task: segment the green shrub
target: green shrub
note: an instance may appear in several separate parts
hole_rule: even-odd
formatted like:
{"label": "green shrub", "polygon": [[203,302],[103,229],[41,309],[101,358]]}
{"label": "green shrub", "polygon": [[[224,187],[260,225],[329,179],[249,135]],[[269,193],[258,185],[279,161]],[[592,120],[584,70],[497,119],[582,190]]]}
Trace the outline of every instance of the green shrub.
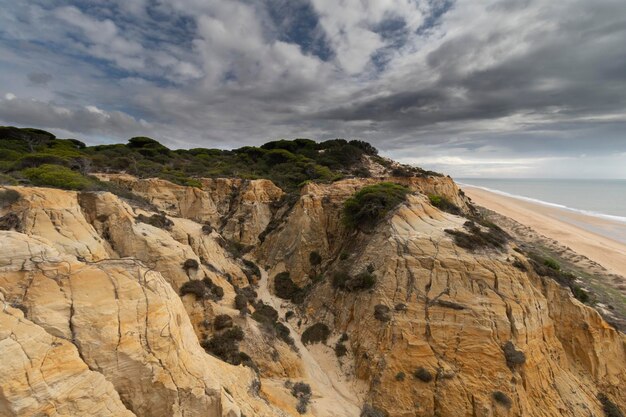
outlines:
{"label": "green shrub", "polygon": [[557,261],[551,258],[544,258],[534,253],[529,253],[529,257],[528,261],[534,271],[539,275],[553,279],[561,285],[567,287],[571,290],[573,296],[583,303],[588,303],[592,299],[591,294],[576,283],[577,277],[571,272],[563,270]]}
{"label": "green shrub", "polygon": [[589,293],[579,286],[574,284],[570,287],[573,295],[577,299],[583,303],[585,303],[589,302],[590,298]]}
{"label": "green shrub", "polygon": [[232,317],[226,314],[223,314],[216,316],[214,320],[214,326],[217,331],[222,330],[233,326],[233,321]]}
{"label": "green shrub", "polygon": [[30,180],[32,184],[40,186],[46,186],[72,190],[83,190],[94,185],[94,181],[68,168],[58,165],[44,164],[40,166],[23,170],[22,173],[26,178]]}
{"label": "green shrub", "polygon": [[504,393],[500,391],[494,391],[493,396],[494,400],[507,408],[510,408],[512,404],[512,400],[509,397],[509,396]]}
{"label": "green shrub", "polygon": [[210,279],[205,278],[202,280],[191,280],[184,283],[179,290],[180,295],[183,296],[187,294],[193,294],[198,299],[212,299],[213,301],[217,301],[223,298],[224,294],[223,288],[212,283]]}
{"label": "green shrub", "polygon": [[207,352],[219,358],[224,361],[234,365],[240,365],[245,359],[249,359],[246,354],[244,357],[239,350],[239,342],[244,339],[244,334],[241,328],[236,325],[220,334],[215,335],[209,339],[202,342],[201,345]]}
{"label": "green shrub", "polygon": [[309,255],[309,261],[312,266],[316,266],[321,264],[322,260],[322,258],[318,251],[311,251]]}
{"label": "green shrub", "polygon": [[248,300],[246,296],[242,294],[237,294],[234,300],[235,308],[240,311],[244,311],[247,307],[248,303]]}
{"label": "green shrub", "polygon": [[526,359],[524,352],[517,350],[515,346],[511,341],[507,341],[503,346],[503,350],[506,361],[508,367],[513,370],[516,366],[521,365],[525,363]]}
{"label": "green shrub", "polygon": [[405,380],[406,374],[403,372],[401,371],[397,373],[395,377],[396,381],[398,381],[400,382]]}
{"label": "green shrub", "polygon": [[624,415],[617,405],[610,400],[604,393],[599,393],[597,397],[601,404],[602,404],[604,413],[605,413],[606,417],[624,417]]}
{"label": "green shrub", "polygon": [[362,188],[344,203],[343,216],[344,222],[348,228],[365,227],[372,227],[392,210],[406,200],[406,196],[411,191],[406,187],[398,184],[386,182],[376,184]]}
{"label": "green shrub", "polygon": [[347,350],[346,346],[342,343],[341,342],[337,342],[334,349],[335,353],[338,358],[345,356],[347,354]]}
{"label": "green shrub", "polygon": [[167,230],[171,230],[169,229],[175,224],[162,213],[157,213],[159,214],[154,214],[148,217],[142,214],[137,215],[136,221],[152,225],[152,226]]}
{"label": "green shrub", "polygon": [[213,285],[210,290],[211,298],[215,301],[220,300],[222,299],[224,295],[224,291],[222,287],[217,285]]}
{"label": "green shrub", "polygon": [[290,332],[289,328],[282,323],[278,322],[277,321],[274,325],[274,329],[278,338],[287,344],[291,346],[295,346],[295,342],[291,336],[290,337]]}
{"label": "green shrub", "polygon": [[429,195],[429,199],[432,205],[443,211],[456,215],[462,215],[462,211],[458,206],[451,202],[443,196],[435,195]]}
{"label": "green shrub", "polygon": [[544,265],[556,271],[559,271],[561,268],[560,264],[555,260],[551,258],[545,258],[543,262]]}
{"label": "green shrub", "polygon": [[179,292],[181,296],[188,294],[192,294],[198,299],[203,299],[207,297],[209,289],[202,281],[198,280],[191,280],[184,283],[181,287]]}
{"label": "green shrub", "polygon": [[389,307],[383,304],[379,304],[375,306],[374,311],[374,317],[378,320],[382,322],[386,322],[390,321],[392,317],[391,310]]}
{"label": "green shrub", "polygon": [[301,414],[306,414],[308,405],[312,396],[312,391],[310,385],[303,382],[298,382],[293,385],[291,389],[291,394],[299,400],[296,406],[296,410]]}
{"label": "green shrub", "polygon": [[453,236],[455,244],[460,247],[473,251],[475,250],[489,247],[499,249],[503,248],[507,242],[509,238],[508,234],[495,224],[491,223],[484,223],[483,226],[487,228],[486,232],[472,221],[468,221],[463,225],[468,232],[458,230],[446,229],[444,231]]}
{"label": "green shrub", "polygon": [[13,170],[21,170],[29,168],[33,168],[41,166],[46,164],[51,165],[57,165],[66,166],[66,160],[62,158],[55,155],[40,153],[36,154],[31,154],[25,155],[16,161],[13,165]]}
{"label": "green shrub", "polygon": [[272,307],[266,304],[260,302],[255,306],[255,310],[251,317],[261,323],[268,323],[273,325],[278,319],[278,312]]}
{"label": "green shrub", "polygon": [[415,370],[414,374],[413,374],[415,378],[420,380],[423,382],[428,383],[432,381],[433,379],[433,375],[427,369],[423,367],[420,367]]}
{"label": "green shrub", "polygon": [[260,269],[257,264],[251,261],[246,259],[242,259],[244,266],[243,270],[247,277],[248,281],[251,285],[255,280],[256,279],[260,279],[261,277],[261,273]]}
{"label": "green shrub", "polygon": [[394,309],[399,312],[407,311],[408,309],[408,308],[407,304],[403,303],[399,303],[395,305]]}
{"label": "green shrub", "polygon": [[0,230],[6,230],[4,231],[13,230],[19,230],[21,225],[21,221],[17,214],[13,213],[8,213],[8,214],[0,218]]}
{"label": "green shrub", "polygon": [[365,404],[362,409],[360,416],[361,417],[387,417],[388,415],[389,414],[379,409],[368,404]]}
{"label": "green shrub", "polygon": [[328,338],[330,334],[330,329],[325,324],[321,323],[316,323],[305,330],[302,335],[301,340],[303,344],[326,343]]}
{"label": "green shrub", "polygon": [[[18,183],[16,179],[9,175],[0,173],[0,185],[17,185]],[[2,168],[2,163],[0,163],[0,171]]]}
{"label": "green shrub", "polygon": [[182,267],[188,274],[189,272],[189,270],[196,270],[199,268],[199,264],[197,260],[193,259],[188,259],[183,263]]}
{"label": "green shrub", "polygon": [[332,284],[334,288],[349,291],[357,291],[371,289],[376,283],[376,277],[372,274],[366,271],[360,273],[354,277],[350,276],[346,271],[341,270],[334,273]]}
{"label": "green shrub", "polygon": [[20,199],[20,194],[16,190],[8,189],[3,189],[5,190],[0,190],[0,208],[4,208],[9,206],[16,202]]}
{"label": "green shrub", "polygon": [[277,296],[283,299],[290,300],[296,304],[300,304],[303,302],[307,292],[307,288],[300,288],[292,281],[288,272],[281,272],[275,276],[274,280],[275,292]]}

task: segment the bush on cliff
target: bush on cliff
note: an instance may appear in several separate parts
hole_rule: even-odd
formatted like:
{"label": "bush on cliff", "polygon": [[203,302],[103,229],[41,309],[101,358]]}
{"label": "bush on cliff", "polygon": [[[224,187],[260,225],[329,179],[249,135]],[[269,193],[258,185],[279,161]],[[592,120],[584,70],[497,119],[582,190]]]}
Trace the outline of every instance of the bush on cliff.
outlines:
{"label": "bush on cliff", "polygon": [[432,205],[442,211],[448,212],[448,213],[456,215],[462,215],[462,211],[458,206],[451,202],[443,196],[435,195],[429,195],[429,199]]}
{"label": "bush on cliff", "polygon": [[281,272],[275,276],[274,281],[276,295],[281,298],[292,301],[295,304],[301,304],[304,300],[311,286],[308,286],[301,288],[292,281],[288,272]]}
{"label": "bush on cliff", "polygon": [[302,335],[301,339],[302,343],[306,345],[308,344],[323,343],[325,344],[330,334],[330,329],[325,324],[321,323],[316,323],[305,330]]}
{"label": "bush on cliff", "polygon": [[467,231],[449,229],[443,230],[447,233],[453,236],[455,244],[460,247],[473,251],[480,249],[489,248],[502,249],[506,244],[509,238],[508,234],[498,226],[492,223],[486,222],[477,225],[474,221],[470,220],[464,224],[464,229]]}
{"label": "bush on cliff", "polygon": [[495,401],[507,408],[510,408],[512,404],[512,401],[509,396],[504,393],[501,391],[496,391],[493,393],[493,397]]}
{"label": "bush on cliff", "polygon": [[370,271],[364,271],[353,277],[346,271],[340,270],[335,272],[333,276],[332,284],[334,288],[352,292],[353,291],[358,291],[370,289],[376,284],[376,278]]}
{"label": "bush on cliff", "polygon": [[350,228],[365,227],[372,227],[392,210],[406,200],[406,196],[411,191],[406,187],[402,185],[388,182],[383,182],[373,185],[364,187],[356,193],[344,203],[343,216],[345,225]]}
{"label": "bush on cliff", "polygon": [[597,397],[601,404],[602,404],[604,413],[605,413],[606,417],[624,417],[624,415],[617,405],[610,400],[604,393],[599,393]]}
{"label": "bush on cliff", "polygon": [[523,351],[517,350],[515,346],[511,341],[507,341],[502,348],[504,353],[507,365],[510,369],[514,369],[517,365],[523,365],[527,359]]}
{"label": "bush on cliff", "polygon": [[414,373],[414,377],[417,379],[421,380],[423,382],[428,383],[432,381],[433,379],[433,375],[427,369],[423,367],[418,367]]}
{"label": "bush on cliff", "polygon": [[26,169],[20,172],[34,185],[53,187],[71,190],[84,190],[94,185],[94,181],[86,177],[79,173],[60,165],[44,164],[37,167]]}
{"label": "bush on cliff", "polygon": [[[36,129],[23,129],[12,127],[0,127],[0,174],[23,180],[22,169],[34,168],[46,164],[71,168],[83,174],[91,172],[125,172],[142,178],[157,177],[183,185],[201,187],[198,177],[234,177],[250,179],[261,178],[269,179],[287,191],[294,191],[307,181],[331,182],[348,175],[370,176],[362,160],[365,154],[379,161],[376,149],[368,143],[356,140],[348,141],[341,139],[328,140],[320,143],[308,139],[280,140],[266,143],[260,147],[247,146],[231,150],[207,149],[202,148],[171,150],[154,139],[146,137],[133,137],[125,144],[87,146],[76,139],[58,139],[52,134]],[[45,186],[66,188],[63,184],[49,183]]]}
{"label": "bush on cliff", "polygon": [[214,335],[209,339],[202,342],[201,345],[207,352],[219,358],[224,361],[234,365],[239,365],[247,359],[247,355],[244,356],[239,350],[239,342],[244,339],[244,333],[240,327],[234,326],[219,334]]}
{"label": "bush on cliff", "polygon": [[9,206],[11,205],[20,199],[20,195],[17,191],[10,189],[5,189],[0,191],[0,208],[4,208]]}

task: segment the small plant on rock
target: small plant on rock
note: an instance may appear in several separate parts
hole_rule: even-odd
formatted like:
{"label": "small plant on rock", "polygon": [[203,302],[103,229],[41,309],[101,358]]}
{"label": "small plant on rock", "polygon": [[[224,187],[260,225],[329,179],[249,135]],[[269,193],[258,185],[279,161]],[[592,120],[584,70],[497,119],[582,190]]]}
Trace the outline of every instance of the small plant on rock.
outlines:
{"label": "small plant on rock", "polygon": [[199,267],[199,262],[194,259],[187,259],[183,264],[183,268],[188,274],[190,270],[197,270]]}
{"label": "small plant on rock", "polygon": [[375,306],[374,311],[374,317],[378,320],[382,322],[386,322],[390,321],[392,317],[391,313],[391,309],[387,306],[382,304],[379,304]]}
{"label": "small plant on rock", "polygon": [[208,293],[208,290],[206,286],[202,281],[198,280],[191,280],[184,283],[181,287],[179,292],[181,296],[188,294],[192,294],[198,299],[205,299]]}
{"label": "small plant on rock", "polygon": [[320,323],[316,323],[305,330],[302,335],[301,339],[303,344],[307,345],[308,344],[320,343],[320,342],[325,344],[330,334],[330,330],[326,324]]}
{"label": "small plant on rock", "polygon": [[507,408],[510,408],[512,404],[512,401],[509,396],[504,393],[501,391],[496,391],[493,393],[493,397],[495,401]]}
{"label": "small plant on rock", "polygon": [[423,367],[420,367],[415,370],[414,374],[413,374],[415,378],[420,380],[423,382],[428,383],[432,381],[433,380],[433,376],[427,369]]}
{"label": "small plant on rock", "polygon": [[597,397],[601,404],[602,404],[604,413],[605,413],[606,417],[624,417],[624,415],[617,405],[610,400],[604,393],[599,393]]}
{"label": "small plant on rock", "polygon": [[373,185],[364,187],[356,193],[344,203],[343,218],[347,227],[352,228],[363,227],[368,228],[372,227],[400,204],[406,200],[406,196],[411,191],[406,187],[402,185],[388,182],[383,182]]}
{"label": "small plant on rock", "polygon": [[215,317],[214,322],[214,326],[217,331],[222,330],[233,326],[233,321],[232,317],[226,314],[222,314]]}
{"label": "small plant on rock", "polygon": [[322,258],[318,251],[311,251],[309,255],[309,261],[312,267],[313,266],[317,266],[321,264],[322,260]]}
{"label": "small plant on rock", "polygon": [[508,367],[513,370],[516,366],[521,365],[525,363],[526,359],[524,352],[517,350],[515,346],[511,341],[507,341],[503,346],[503,350]]}
{"label": "small plant on rock", "polygon": [[291,394],[299,400],[296,406],[296,410],[301,414],[305,414],[312,395],[312,391],[309,385],[303,382],[298,382],[293,385],[291,389]]}

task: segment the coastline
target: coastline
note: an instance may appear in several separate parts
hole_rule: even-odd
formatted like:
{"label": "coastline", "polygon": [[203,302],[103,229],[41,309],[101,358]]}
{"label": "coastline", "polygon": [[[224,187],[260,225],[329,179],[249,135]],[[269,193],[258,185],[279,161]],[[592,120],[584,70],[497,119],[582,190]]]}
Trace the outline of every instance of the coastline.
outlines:
{"label": "coastline", "polygon": [[626,224],[611,219],[588,215],[524,199],[507,196],[469,185],[462,185],[464,192],[478,205],[510,218],[563,245],[599,264],[612,273],[626,277],[626,241],[621,241],[626,234]]}

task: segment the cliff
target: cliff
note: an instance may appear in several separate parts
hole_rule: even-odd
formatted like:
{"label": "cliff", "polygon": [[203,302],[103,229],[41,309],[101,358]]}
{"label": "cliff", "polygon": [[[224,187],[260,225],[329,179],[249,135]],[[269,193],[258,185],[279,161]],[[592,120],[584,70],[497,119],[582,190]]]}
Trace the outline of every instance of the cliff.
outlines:
{"label": "cliff", "polygon": [[[476,220],[472,206],[449,177],[433,176],[390,178],[411,190],[407,200],[370,229],[348,229],[342,221],[343,203],[358,190],[383,178],[353,178],[330,183],[310,183],[288,196],[269,180],[203,179],[200,187],[179,186],[162,179],[140,179],[124,174],[101,174],[99,179],[116,183],[142,202],[106,192],[70,191],[30,187],[3,187],[19,194],[0,209],[2,221],[0,265],[0,351],[2,355],[0,377],[0,415],[17,416],[229,416],[412,416],[603,416],[603,400],[626,410],[626,336],[609,326],[593,308],[576,300],[568,289],[541,273],[511,239],[503,245],[467,247],[454,238],[460,234],[493,233],[493,225],[467,226],[468,219]],[[298,296],[287,301],[275,278],[286,271]],[[441,210],[427,197],[437,195],[459,208],[456,215]],[[372,278],[372,285],[355,285],[355,276]],[[299,390],[297,381],[310,385],[311,394]]]}

